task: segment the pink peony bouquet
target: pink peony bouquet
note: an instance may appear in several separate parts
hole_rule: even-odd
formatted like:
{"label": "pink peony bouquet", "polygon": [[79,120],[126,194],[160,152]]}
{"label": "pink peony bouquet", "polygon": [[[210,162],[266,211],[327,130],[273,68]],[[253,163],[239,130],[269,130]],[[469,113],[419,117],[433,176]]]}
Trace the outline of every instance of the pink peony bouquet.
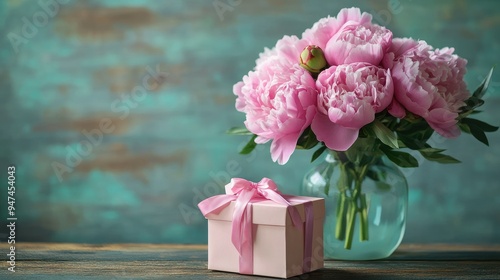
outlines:
{"label": "pink peony bouquet", "polygon": [[374,139],[372,149],[384,154],[398,165],[404,167],[418,167],[418,161],[408,153],[394,150],[404,148],[418,150],[426,159],[446,163],[459,162],[450,156],[442,154],[443,150],[432,148],[427,142],[434,131],[447,138],[457,137],[461,131],[471,134],[483,143],[488,144],[485,132],[492,132],[498,128],[469,117],[483,102],[482,98],[487,88],[492,72],[471,96],[464,81],[467,61],[455,54],[453,48],[435,49],[424,41],[407,38],[395,38],[389,29],[372,23],[372,16],[355,8],[341,9],[337,16],[322,18],[302,34],[301,38],[294,36],[283,36],[271,50],[266,48],[257,60],[255,68],[234,85],[233,91],[236,96],[236,109],[246,114],[245,129],[237,127],[228,131],[233,134],[253,134],[252,138],[242,153],[249,153],[256,145],[271,141],[270,149],[272,160],[284,165],[296,149],[310,149],[320,144],[319,148],[313,155],[313,161],[326,150],[345,152],[360,139]]}
{"label": "pink peony bouquet", "polygon": [[[403,149],[418,151],[426,159],[442,163],[455,163],[459,161],[429,144],[431,135],[435,132],[447,138],[458,137],[462,131],[471,134],[480,141],[489,145],[485,132],[493,132],[499,128],[470,117],[484,102],[482,98],[486,91],[492,74],[492,69],[481,85],[471,95],[464,81],[467,61],[455,54],[453,48],[434,49],[424,41],[419,41],[408,38],[394,38],[391,31],[372,22],[372,16],[356,8],[342,9],[337,16],[321,19],[303,33],[301,38],[294,36],[283,36],[271,50],[266,48],[257,60],[255,68],[234,85],[233,91],[236,96],[236,109],[246,114],[245,127],[229,129],[230,134],[246,134],[254,135],[240,153],[245,154],[250,153],[256,145],[271,141],[271,158],[281,164],[285,164],[296,149],[310,149],[319,146],[312,156],[312,162],[327,150],[333,157],[340,170],[337,186],[339,197],[335,221],[335,237],[344,243],[344,249],[351,249],[357,215],[360,221],[360,241],[368,240],[367,198],[361,187],[366,178],[374,180],[377,186],[384,187],[386,174],[375,172],[373,167],[385,157],[401,167],[418,167],[418,160]],[[324,192],[326,196],[330,195],[330,177],[333,171],[329,169],[326,173]]]}

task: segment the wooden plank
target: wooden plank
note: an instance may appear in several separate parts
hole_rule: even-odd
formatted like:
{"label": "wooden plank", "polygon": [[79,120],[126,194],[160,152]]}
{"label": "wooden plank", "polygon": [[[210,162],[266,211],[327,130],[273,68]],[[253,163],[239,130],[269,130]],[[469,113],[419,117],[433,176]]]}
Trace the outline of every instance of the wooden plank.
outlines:
{"label": "wooden plank", "polygon": [[91,251],[107,251],[111,250],[130,251],[169,250],[206,250],[208,245],[194,244],[146,244],[148,243],[142,244],[133,243],[127,244],[95,244],[73,243],[56,243],[34,242],[25,242],[19,244],[19,247],[26,250],[50,251],[57,250],[68,250]]}
{"label": "wooden plank", "polygon": [[[16,273],[7,272],[6,267],[0,271],[0,279],[148,279],[269,279],[261,277],[250,278],[241,275],[207,270],[207,245],[140,244],[105,244],[101,245],[54,243],[20,243],[16,248]],[[500,245],[487,246],[471,245],[409,245],[401,245],[394,255],[385,260],[356,262],[350,261],[325,261],[325,268],[321,270],[297,277],[295,279],[395,279],[401,278],[410,279],[498,279],[500,264]]]}
{"label": "wooden plank", "polygon": [[[197,244],[171,244],[127,243],[105,244],[66,243],[25,242],[21,242],[18,246],[23,249],[28,250],[48,251],[59,250],[99,251],[108,251],[112,250],[129,251],[151,251],[155,250],[168,251],[183,250],[181,251],[196,250],[207,250],[207,245]],[[400,254],[406,252],[474,252],[500,252],[500,244],[483,245],[467,244],[401,244],[395,254]]]}
{"label": "wooden plank", "polygon": [[[56,277],[64,277],[61,279],[86,279],[90,276],[99,276],[99,279],[120,279],[124,278],[143,279],[159,278],[192,279],[250,279],[245,276],[235,274],[206,270],[206,261],[191,261],[187,262],[171,261],[127,261],[82,261],[62,262],[30,261],[20,263],[15,273],[16,279],[27,279],[35,274],[38,279],[56,279]],[[467,261],[447,262],[419,261],[403,262],[339,262],[326,262],[326,268],[295,278],[299,279],[397,279],[401,278],[410,279],[472,279],[495,279],[499,274],[498,269],[500,262],[471,262]],[[7,271],[1,271],[0,276],[8,275]],[[252,279],[267,279],[269,278],[257,277]]]}

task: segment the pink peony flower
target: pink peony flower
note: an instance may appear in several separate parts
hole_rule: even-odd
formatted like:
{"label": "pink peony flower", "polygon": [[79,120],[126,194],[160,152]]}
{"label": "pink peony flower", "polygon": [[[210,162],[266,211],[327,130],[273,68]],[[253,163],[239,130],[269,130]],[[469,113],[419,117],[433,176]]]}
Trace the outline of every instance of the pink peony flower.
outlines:
{"label": "pink peony flower", "polygon": [[387,67],[391,68],[395,91],[395,99],[409,111],[424,118],[432,128],[440,134],[449,138],[458,136],[460,132],[457,123],[459,108],[465,105],[464,101],[470,96],[463,78],[466,72],[466,60],[453,54],[454,48],[434,49],[424,41],[416,41],[406,38],[404,39],[395,39],[391,48],[383,63]]}
{"label": "pink peony flower", "polygon": [[391,103],[393,96],[393,84],[389,71],[366,63],[355,63],[336,66],[332,66],[319,74],[316,82],[316,86],[319,92],[318,101],[318,111],[312,123],[312,129],[318,140],[323,141],[328,148],[339,151],[345,151],[354,143],[358,136],[359,129],[365,125],[373,121],[375,117],[375,113],[382,111]]}
{"label": "pink peony flower", "polygon": [[379,64],[388,48],[390,47],[393,33],[384,27],[371,23],[372,17],[369,13],[362,13],[358,8],[348,8],[340,11],[336,18],[329,17],[321,19],[314,24],[312,28],[305,31],[302,36],[304,40],[306,40],[311,44],[319,46],[324,52],[329,65],[337,65],[358,62],[366,62],[375,65]]}
{"label": "pink peony flower", "polygon": [[234,85],[233,92],[237,95],[236,106],[237,111],[246,113],[245,125],[247,129],[258,136],[254,142],[261,144],[272,140],[271,149],[272,160],[284,165],[294,151],[299,137],[310,124],[316,112],[317,94],[314,80],[308,72],[297,63],[293,64],[287,60],[275,56],[271,56],[260,62],[256,70],[243,77],[243,81]]}
{"label": "pink peony flower", "polygon": [[302,38],[306,40],[311,44],[317,45],[324,51],[328,42],[342,27],[342,26],[348,22],[362,24],[369,24],[372,18],[370,14],[366,13],[361,14],[360,8],[352,8],[345,8],[339,11],[337,17],[329,17],[323,18],[318,21],[314,24],[312,28],[308,29],[302,34]]}
{"label": "pink peony flower", "polygon": [[361,24],[354,22],[347,22],[328,42],[325,51],[325,57],[330,65],[337,65],[358,62],[365,62],[375,65],[379,65],[385,53],[391,44],[392,38],[392,32],[384,27],[369,23]]}

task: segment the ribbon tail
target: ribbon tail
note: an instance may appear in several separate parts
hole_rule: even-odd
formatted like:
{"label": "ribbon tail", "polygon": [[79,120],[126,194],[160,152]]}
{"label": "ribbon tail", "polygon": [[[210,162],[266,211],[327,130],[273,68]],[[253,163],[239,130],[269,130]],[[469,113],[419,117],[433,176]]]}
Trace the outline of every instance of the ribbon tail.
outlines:
{"label": "ribbon tail", "polygon": [[314,216],[313,205],[311,201],[309,201],[304,204],[305,215],[304,236],[304,247],[303,270],[304,273],[311,271],[312,261],[313,234],[314,224]]}
{"label": "ribbon tail", "polygon": [[231,195],[217,195],[206,199],[202,201],[198,204],[198,207],[204,216],[208,216],[207,215],[212,213],[217,214],[225,208],[230,202],[235,200],[237,196]]}
{"label": "ribbon tail", "polygon": [[245,213],[246,212],[243,223],[241,233],[244,237],[241,249],[239,260],[239,267],[240,273],[245,274],[253,274],[253,236],[252,213],[252,204],[249,203],[246,207]]}
{"label": "ribbon tail", "polygon": [[240,265],[240,273],[245,274],[253,274],[253,249],[252,226],[252,206],[250,202],[255,196],[257,190],[253,189],[252,190],[244,191],[238,194],[233,215],[232,227],[231,240],[238,252],[240,257],[239,261]]}

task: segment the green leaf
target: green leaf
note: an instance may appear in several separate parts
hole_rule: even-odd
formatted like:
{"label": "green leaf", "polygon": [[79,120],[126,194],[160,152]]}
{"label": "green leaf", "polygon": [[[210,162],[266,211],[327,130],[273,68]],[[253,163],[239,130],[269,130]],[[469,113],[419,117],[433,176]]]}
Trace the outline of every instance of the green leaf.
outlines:
{"label": "green leaf", "polygon": [[466,105],[460,108],[461,112],[458,119],[462,119],[473,113],[477,107],[479,107],[484,104],[484,100],[481,99],[487,91],[490,82],[494,67],[492,67],[489,72],[488,74],[483,81],[474,92],[465,102]]}
{"label": "green leaf", "polygon": [[399,166],[407,168],[408,167],[418,167],[419,165],[417,159],[415,158],[410,154],[405,152],[395,151],[389,149],[384,147],[381,147],[382,150],[386,155],[389,159]]}
{"label": "green leaf", "polygon": [[426,148],[429,146],[424,142],[426,141],[421,141],[416,137],[412,137],[398,133],[398,140],[399,140],[408,148],[414,150],[419,150],[421,149]]}
{"label": "green leaf", "polygon": [[489,143],[486,135],[485,132],[493,132],[498,130],[498,127],[490,125],[484,122],[480,121],[476,119],[467,118],[463,118],[459,123],[459,126],[462,131],[472,134],[476,139],[488,146],[489,146]]}
{"label": "green leaf", "polygon": [[420,152],[424,158],[425,158],[428,160],[437,162],[445,164],[456,163],[460,163],[461,161],[448,155],[445,155],[438,152],[432,153],[428,152],[424,152],[420,151]]}
{"label": "green leaf", "polygon": [[393,131],[392,131],[388,128],[382,123],[376,119],[374,119],[372,127],[373,131],[379,140],[386,145],[392,148],[399,148],[398,144],[398,140],[396,136]]}
{"label": "green leaf", "polygon": [[406,146],[411,149],[416,150],[423,148],[425,148],[425,143],[427,142],[434,132],[434,131],[429,125],[423,118],[418,118],[417,121],[411,122],[405,119],[401,120],[401,121],[396,130],[397,132],[398,139],[403,141]]}
{"label": "green leaf", "polygon": [[226,131],[227,134],[238,135],[254,135],[250,131],[243,127],[233,127]]}
{"label": "green leaf", "polygon": [[478,140],[488,146],[489,146],[489,143],[486,135],[483,130],[475,126],[470,126],[469,124],[470,131],[473,136]]}
{"label": "green leaf", "polygon": [[427,142],[433,134],[434,132],[434,130],[429,126],[428,128],[416,134],[419,140],[424,141],[422,142]]}
{"label": "green leaf", "polygon": [[471,134],[471,133],[470,129],[468,125],[464,123],[460,123],[459,121],[458,125],[461,130],[466,133]]}
{"label": "green leaf", "polygon": [[492,67],[489,72],[488,74],[476,90],[474,91],[473,96],[478,98],[480,99],[483,97],[487,90],[489,86],[490,80],[491,82],[491,78],[494,68],[495,67]]}
{"label": "green leaf", "polygon": [[446,150],[444,149],[442,149],[429,147],[428,148],[424,148],[419,150],[419,152],[424,153],[440,153]]}
{"label": "green leaf", "polygon": [[404,136],[400,136],[399,138],[407,148],[414,150],[417,150],[422,153],[422,152],[427,153],[439,153],[445,151],[445,149],[434,148],[432,147],[428,144],[422,141],[420,141],[414,138],[408,138]]}
{"label": "green leaf", "polygon": [[316,137],[314,133],[310,127],[308,127],[302,134],[298,139],[296,147],[299,149],[310,149],[317,145],[319,142]]}
{"label": "green leaf", "polygon": [[485,132],[492,132],[497,131],[499,127],[498,127],[491,125],[479,120],[470,118],[465,118],[461,120],[461,121],[466,124],[470,127],[474,126],[480,129]]}
{"label": "green leaf", "polygon": [[257,135],[254,135],[240,152],[240,154],[250,154],[255,148],[257,144],[254,140],[256,139]]}
{"label": "green leaf", "polygon": [[325,146],[323,146],[321,147],[314,152],[311,159],[311,162],[313,162],[322,154],[323,154],[327,147]]}
{"label": "green leaf", "polygon": [[415,138],[425,143],[426,142],[427,142],[434,132],[434,129],[431,128],[426,121],[422,121],[421,126],[420,124],[418,128],[412,128],[411,127],[412,131],[409,135],[409,137]]}
{"label": "green leaf", "polygon": [[371,125],[366,125],[361,128],[359,132],[359,137],[366,138],[375,138],[376,136],[372,128],[371,129]]}
{"label": "green leaf", "polygon": [[471,113],[474,109],[483,105],[485,101],[475,96],[470,96],[469,98],[465,100],[466,105],[460,109],[465,110],[467,115]]}

